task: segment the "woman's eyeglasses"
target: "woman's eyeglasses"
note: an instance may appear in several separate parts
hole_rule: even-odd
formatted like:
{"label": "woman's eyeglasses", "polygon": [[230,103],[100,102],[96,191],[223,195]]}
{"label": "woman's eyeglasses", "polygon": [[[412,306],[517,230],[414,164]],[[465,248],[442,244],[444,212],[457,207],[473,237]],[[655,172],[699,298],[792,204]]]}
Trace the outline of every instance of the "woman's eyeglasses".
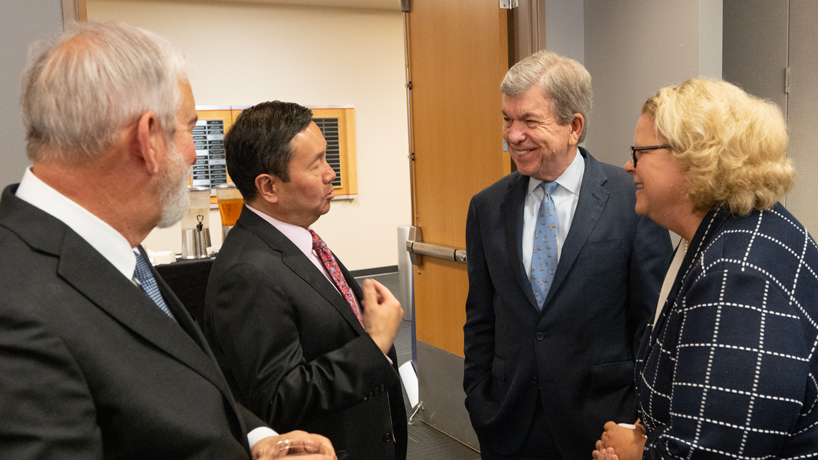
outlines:
{"label": "woman's eyeglasses", "polygon": [[[635,169],[637,164],[638,158],[636,152],[655,150],[662,149],[668,149],[672,146],[665,144],[661,145],[653,146],[644,146],[640,147],[632,146],[630,147],[632,160],[633,162],[633,166]],[[641,153],[639,156],[641,157]]]}

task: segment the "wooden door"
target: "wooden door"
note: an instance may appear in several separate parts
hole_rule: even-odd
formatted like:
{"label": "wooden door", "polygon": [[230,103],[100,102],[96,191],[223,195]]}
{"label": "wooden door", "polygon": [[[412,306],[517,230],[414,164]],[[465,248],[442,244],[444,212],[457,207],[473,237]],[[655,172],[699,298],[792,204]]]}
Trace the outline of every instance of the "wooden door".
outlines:
{"label": "wooden door", "polygon": [[[422,229],[423,242],[465,249],[465,225],[469,201],[472,196],[510,172],[510,158],[503,151],[500,83],[508,67],[507,15],[496,0],[411,0],[406,19],[410,89],[413,195],[413,224]],[[426,408],[422,419],[468,443],[476,444],[463,403],[463,330],[468,282],[465,264],[424,256],[421,264],[414,267],[414,290],[420,397]]]}

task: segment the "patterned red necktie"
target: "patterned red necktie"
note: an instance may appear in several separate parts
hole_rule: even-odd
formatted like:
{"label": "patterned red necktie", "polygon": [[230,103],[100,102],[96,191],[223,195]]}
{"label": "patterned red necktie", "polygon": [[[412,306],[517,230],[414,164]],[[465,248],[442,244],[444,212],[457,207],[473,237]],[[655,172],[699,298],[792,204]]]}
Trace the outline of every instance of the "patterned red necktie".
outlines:
{"label": "patterned red necktie", "polygon": [[309,230],[312,237],[313,249],[322,261],[333,282],[352,309],[359,322],[363,325],[361,313],[354,300],[353,294],[344,277],[332,253],[329,249],[326,244],[313,230]]}

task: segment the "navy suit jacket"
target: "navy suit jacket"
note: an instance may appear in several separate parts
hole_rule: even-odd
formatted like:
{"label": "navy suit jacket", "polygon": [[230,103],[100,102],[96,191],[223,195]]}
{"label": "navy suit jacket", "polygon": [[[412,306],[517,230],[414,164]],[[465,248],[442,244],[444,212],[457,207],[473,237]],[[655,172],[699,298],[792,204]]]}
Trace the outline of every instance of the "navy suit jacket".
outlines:
{"label": "navy suit jacket", "polygon": [[670,259],[671,247],[668,232],[646,218],[634,214],[635,188],[631,177],[620,168],[598,162],[582,147],[585,169],[576,211],[562,250],[557,271],[541,312],[538,310],[521,253],[524,202],[529,178],[514,172],[472,197],[467,220],[467,240],[469,291],[466,307],[464,388],[467,395],[466,404],[481,446],[506,456],[518,450],[528,432],[539,396],[555,444],[565,459],[588,458],[607,420],[632,423],[636,418],[636,401],[633,378],[634,358],[647,321],[655,307],[662,281]]}
{"label": "navy suit jacket", "polygon": [[[245,207],[236,225],[229,233],[214,263],[208,286],[205,311],[205,330],[209,341],[238,401],[279,430],[299,429],[324,435],[332,441],[339,459],[405,459],[407,432],[405,411],[394,346],[390,351],[391,364],[363,328],[346,301],[315,265],[285,236],[272,225]],[[339,260],[343,275],[359,300],[362,296],[361,288]]]}
{"label": "navy suit jacket", "polygon": [[176,459],[249,459],[246,431],[262,425],[262,421],[234,402],[230,390],[200,330],[155,270],[158,286],[178,324],[161,311],[146,295],[69,227],[45,212],[14,196],[16,185],[5,189],[0,202],[0,459],[112,459],[135,458]]}

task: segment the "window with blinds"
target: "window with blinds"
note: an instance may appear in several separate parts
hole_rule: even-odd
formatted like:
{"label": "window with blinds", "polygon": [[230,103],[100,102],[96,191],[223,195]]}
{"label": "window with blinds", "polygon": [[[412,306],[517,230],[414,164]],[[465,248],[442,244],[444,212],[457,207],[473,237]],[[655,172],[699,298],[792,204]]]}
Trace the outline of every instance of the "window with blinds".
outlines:
{"label": "window with blinds", "polygon": [[[336,197],[351,199],[357,195],[357,186],[354,107],[332,108],[312,107],[313,120],[319,128],[327,141],[327,160],[337,175],[333,183]],[[222,136],[228,131],[239,114],[247,106],[196,106],[202,127],[196,126],[203,131],[194,133],[198,159],[194,168],[192,180],[194,185],[213,186],[230,181],[230,177],[226,174]],[[218,125],[219,131],[210,129],[210,124]],[[211,201],[215,204],[215,196]]]}
{"label": "window with blinds", "polygon": [[319,128],[327,141],[327,161],[334,170],[337,176],[333,183],[337,197],[354,197],[357,193],[357,177],[356,172],[354,108],[349,107],[345,108],[312,108],[313,114],[313,120]]}
{"label": "window with blinds", "polygon": [[327,143],[326,157],[327,161],[337,175],[336,179],[332,183],[334,187],[342,187],[343,181],[341,171],[341,163],[339,143],[339,131],[337,118],[313,118],[313,120],[321,131]]}

